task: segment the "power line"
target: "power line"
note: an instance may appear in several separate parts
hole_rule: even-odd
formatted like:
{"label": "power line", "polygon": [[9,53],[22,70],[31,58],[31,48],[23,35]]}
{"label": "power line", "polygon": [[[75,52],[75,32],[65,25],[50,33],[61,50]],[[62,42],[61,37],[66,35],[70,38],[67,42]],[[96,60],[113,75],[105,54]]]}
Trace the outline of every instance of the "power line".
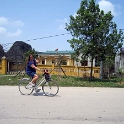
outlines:
{"label": "power line", "polygon": [[27,40],[24,42],[29,41],[36,40],[48,38],[55,37],[62,35],[71,34],[69,33],[65,33],[63,34],[57,35],[44,37],[38,38]]}
{"label": "power line", "polygon": [[[25,42],[31,41],[34,40],[41,40],[47,38],[57,37],[62,35],[71,34],[69,33],[65,33],[61,34],[58,34],[45,37],[37,38],[24,41]],[[14,42],[12,43],[0,44],[4,47],[6,47],[10,44],[14,44]]]}

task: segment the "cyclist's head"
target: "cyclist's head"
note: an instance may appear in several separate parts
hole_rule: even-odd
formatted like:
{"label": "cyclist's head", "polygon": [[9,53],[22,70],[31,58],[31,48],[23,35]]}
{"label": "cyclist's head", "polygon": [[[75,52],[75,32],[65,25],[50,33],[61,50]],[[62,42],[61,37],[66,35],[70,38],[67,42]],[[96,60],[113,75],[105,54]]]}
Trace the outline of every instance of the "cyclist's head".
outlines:
{"label": "cyclist's head", "polygon": [[34,58],[32,54],[30,54],[28,58],[28,61],[35,59]]}

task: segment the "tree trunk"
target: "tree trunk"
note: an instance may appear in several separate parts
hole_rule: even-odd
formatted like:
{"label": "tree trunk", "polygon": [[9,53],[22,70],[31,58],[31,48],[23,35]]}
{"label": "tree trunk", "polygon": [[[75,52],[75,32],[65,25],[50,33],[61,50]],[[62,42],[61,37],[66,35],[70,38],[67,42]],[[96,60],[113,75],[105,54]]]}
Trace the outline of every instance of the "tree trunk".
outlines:
{"label": "tree trunk", "polygon": [[91,67],[90,76],[90,80],[92,80],[93,67],[93,56],[91,59]]}
{"label": "tree trunk", "polygon": [[104,78],[103,77],[103,64],[101,60],[100,65],[100,79]]}

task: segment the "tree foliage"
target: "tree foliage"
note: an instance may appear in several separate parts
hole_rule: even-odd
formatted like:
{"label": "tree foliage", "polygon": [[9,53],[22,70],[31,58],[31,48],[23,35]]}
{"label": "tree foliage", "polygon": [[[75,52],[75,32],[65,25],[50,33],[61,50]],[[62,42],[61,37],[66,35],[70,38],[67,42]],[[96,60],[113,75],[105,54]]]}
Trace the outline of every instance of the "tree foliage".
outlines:
{"label": "tree foliage", "polygon": [[74,52],[73,56],[76,60],[80,54],[83,61],[84,60],[89,57],[91,58],[91,70],[90,77],[92,80],[93,61],[96,58],[96,56],[99,61],[105,61],[106,59],[106,57],[110,58],[115,56],[116,52],[122,47],[123,35],[122,29],[118,31],[116,23],[112,21],[113,17],[111,13],[112,12],[109,12],[105,14],[103,10],[100,10],[99,5],[95,3],[95,0],[82,0],[80,7],[75,16],[70,15],[70,22],[68,25],[66,22],[66,27],[67,31],[71,31],[70,32],[73,37],[70,41],[69,39],[68,41],[75,52]]}
{"label": "tree foliage", "polygon": [[30,50],[24,53],[24,57],[27,62],[27,60],[30,54],[31,54],[35,57],[33,58],[37,58],[38,54],[37,50],[36,52],[35,49],[31,49],[33,50]]}

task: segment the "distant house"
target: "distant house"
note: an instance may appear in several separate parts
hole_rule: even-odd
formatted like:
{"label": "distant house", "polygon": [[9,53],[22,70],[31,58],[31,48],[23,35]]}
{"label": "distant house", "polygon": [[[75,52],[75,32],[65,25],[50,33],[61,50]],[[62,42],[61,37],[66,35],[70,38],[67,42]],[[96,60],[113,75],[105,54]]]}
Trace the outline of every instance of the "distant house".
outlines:
{"label": "distant house", "polygon": [[123,72],[124,70],[124,48],[121,48],[119,52],[115,58],[115,72],[118,72],[120,68],[121,69],[122,69]]}
{"label": "distant house", "polygon": [[[42,52],[38,52],[38,56],[40,57],[40,64],[46,65],[50,65],[54,63],[55,65],[57,61],[58,62],[61,57],[63,61],[63,65],[76,66],[74,65],[81,66],[91,66],[91,62],[89,58],[86,60],[81,62],[77,62],[71,58],[71,54],[75,51],[66,51],[68,50],[64,51],[60,51],[56,50],[58,51],[50,51]],[[93,66],[95,67],[97,65],[94,59]],[[81,59],[81,56],[79,56],[79,59]]]}
{"label": "distant house", "polygon": [[40,57],[40,63],[39,64],[46,65],[50,65],[54,64],[52,63],[57,64],[58,61],[59,63],[60,58],[63,62],[63,65],[74,65],[74,61],[75,60],[71,59],[71,53],[73,53],[73,51],[61,51],[55,50],[57,51],[50,51],[42,52],[38,52],[38,56]]}

